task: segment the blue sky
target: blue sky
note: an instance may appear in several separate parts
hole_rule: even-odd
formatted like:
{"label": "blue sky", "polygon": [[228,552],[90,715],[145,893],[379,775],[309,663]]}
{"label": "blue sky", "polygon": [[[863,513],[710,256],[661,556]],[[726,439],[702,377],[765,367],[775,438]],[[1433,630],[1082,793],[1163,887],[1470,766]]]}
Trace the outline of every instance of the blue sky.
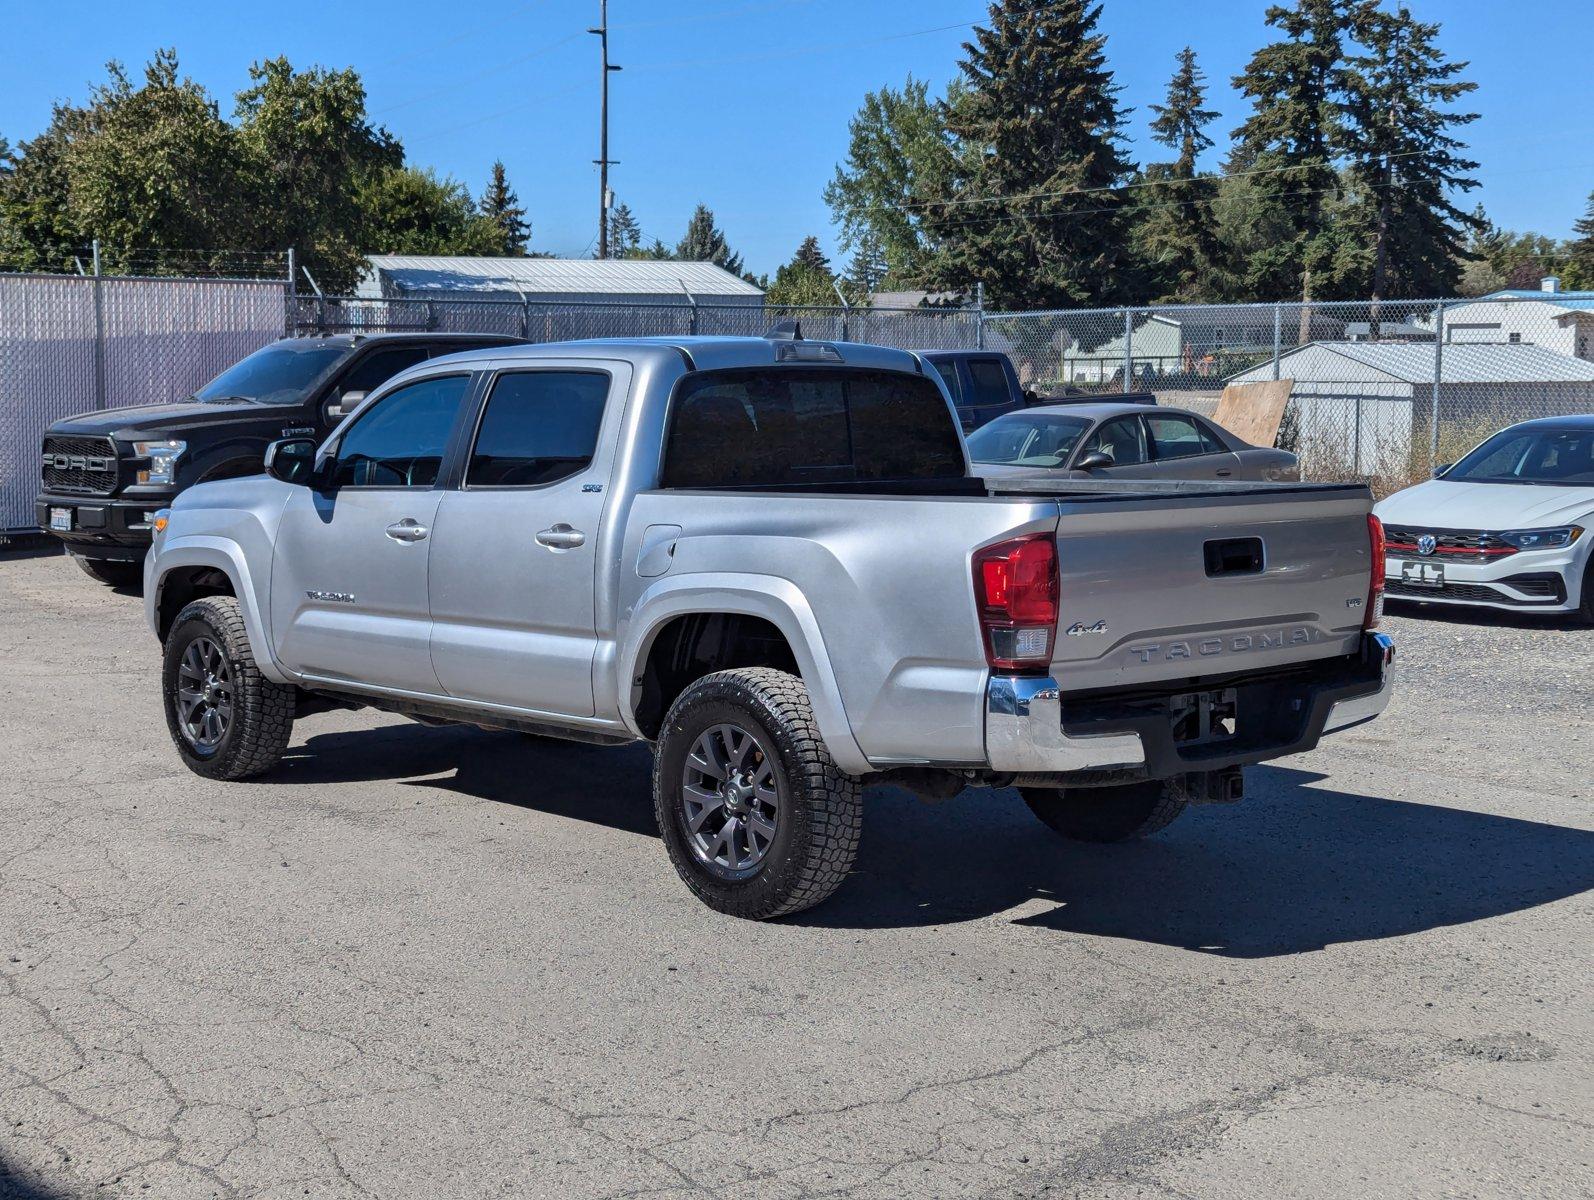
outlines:
{"label": "blue sky", "polygon": [[[500,156],[533,219],[536,248],[563,255],[590,253],[597,223],[597,39],[582,32],[596,22],[597,0],[508,0],[467,4],[386,0],[312,5],[0,0],[0,133],[15,142],[41,130],[56,99],[82,100],[111,57],[137,69],[158,46],[176,46],[185,71],[207,86],[228,111],[252,60],[284,53],[297,65],[355,66],[366,80],[372,116],[401,138],[411,161],[451,174],[479,193],[493,159]],[[866,91],[916,74],[940,88],[955,71],[960,44],[986,9],[978,0],[610,0],[611,58],[623,66],[611,89],[611,186],[637,215],[647,236],[676,241],[695,203],[708,202],[753,271],[773,271],[810,232],[835,245],[821,191],[846,147],[846,123]],[[1418,16],[1444,24],[1443,44],[1481,86],[1469,105],[1483,117],[1468,129],[1483,186],[1476,194],[1501,225],[1565,236],[1594,185],[1594,152],[1587,139],[1587,0],[1408,0]],[[1245,116],[1227,81],[1266,37],[1263,0],[1106,0],[1103,27],[1124,103],[1132,106],[1132,152],[1143,161],[1162,152],[1144,137],[1149,104],[1161,100],[1177,49],[1189,42],[1197,50],[1225,131]]]}

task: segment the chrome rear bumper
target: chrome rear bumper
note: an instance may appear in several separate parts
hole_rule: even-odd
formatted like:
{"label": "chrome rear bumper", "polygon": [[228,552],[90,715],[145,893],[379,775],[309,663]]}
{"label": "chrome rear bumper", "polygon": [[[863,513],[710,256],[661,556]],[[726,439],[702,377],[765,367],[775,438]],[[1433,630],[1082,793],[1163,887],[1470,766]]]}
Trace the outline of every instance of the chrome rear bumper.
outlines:
{"label": "chrome rear bumper", "polygon": [[[1151,737],[1158,751],[1148,756],[1146,738],[1137,730],[1115,730],[1092,735],[1065,732],[1062,690],[1052,677],[992,675],[988,683],[985,727],[987,760],[991,770],[1004,773],[1059,773],[1141,767],[1160,777],[1184,769],[1198,772],[1230,764],[1221,753],[1171,761],[1166,735]],[[1393,688],[1394,643],[1386,634],[1364,634],[1359,683],[1348,687],[1308,689],[1303,696],[1307,714],[1299,737],[1258,749],[1254,745],[1231,758],[1252,763],[1311,749],[1321,736],[1370,720],[1386,708]],[[1376,679],[1376,690],[1366,691],[1369,677]]]}

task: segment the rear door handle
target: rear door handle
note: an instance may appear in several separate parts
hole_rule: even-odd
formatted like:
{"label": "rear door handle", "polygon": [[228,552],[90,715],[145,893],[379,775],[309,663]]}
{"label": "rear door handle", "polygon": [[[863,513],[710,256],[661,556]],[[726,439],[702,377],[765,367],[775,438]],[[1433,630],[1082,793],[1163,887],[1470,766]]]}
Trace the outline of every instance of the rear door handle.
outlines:
{"label": "rear door handle", "polygon": [[1215,474],[1219,477],[1228,477],[1232,475],[1232,469],[1218,469]]}
{"label": "rear door handle", "polygon": [[411,518],[407,518],[386,527],[386,536],[393,540],[401,542],[417,542],[426,538],[429,533],[428,527],[420,524]]}
{"label": "rear door handle", "polygon": [[581,546],[585,541],[584,533],[563,522],[536,533],[535,539],[538,543],[552,549],[571,549]]}

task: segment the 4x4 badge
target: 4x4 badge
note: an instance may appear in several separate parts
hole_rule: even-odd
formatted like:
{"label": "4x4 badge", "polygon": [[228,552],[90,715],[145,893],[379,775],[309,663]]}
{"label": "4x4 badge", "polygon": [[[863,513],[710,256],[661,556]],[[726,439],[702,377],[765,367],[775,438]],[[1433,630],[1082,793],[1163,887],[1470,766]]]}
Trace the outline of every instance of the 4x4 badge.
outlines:
{"label": "4x4 badge", "polygon": [[1073,637],[1104,634],[1108,631],[1105,620],[1098,620],[1095,624],[1088,626],[1077,622],[1066,630],[1067,636]]}

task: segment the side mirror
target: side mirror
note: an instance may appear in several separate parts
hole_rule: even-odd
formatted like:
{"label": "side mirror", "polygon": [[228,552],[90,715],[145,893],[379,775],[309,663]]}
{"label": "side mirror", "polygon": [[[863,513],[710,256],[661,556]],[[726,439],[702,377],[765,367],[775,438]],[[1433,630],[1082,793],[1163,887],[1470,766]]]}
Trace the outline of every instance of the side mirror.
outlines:
{"label": "side mirror", "polygon": [[1043,402],[1043,398],[1033,389],[1027,388],[1022,391],[1022,397],[1024,404],[1033,406]]}
{"label": "side mirror", "polygon": [[1101,450],[1095,450],[1084,455],[1076,464],[1076,469],[1089,471],[1115,466],[1115,459],[1108,453]]}
{"label": "side mirror", "polygon": [[1449,463],[1435,465],[1432,469],[1432,477],[1436,479],[1441,478],[1455,464]]}
{"label": "side mirror", "polygon": [[312,438],[290,438],[274,441],[268,446],[264,460],[264,470],[267,475],[285,483],[307,486],[313,482],[316,462],[317,444]]}
{"label": "side mirror", "polygon": [[332,426],[354,411],[367,396],[369,392],[361,390],[353,390],[344,392],[328,401],[322,409],[326,424]]}

